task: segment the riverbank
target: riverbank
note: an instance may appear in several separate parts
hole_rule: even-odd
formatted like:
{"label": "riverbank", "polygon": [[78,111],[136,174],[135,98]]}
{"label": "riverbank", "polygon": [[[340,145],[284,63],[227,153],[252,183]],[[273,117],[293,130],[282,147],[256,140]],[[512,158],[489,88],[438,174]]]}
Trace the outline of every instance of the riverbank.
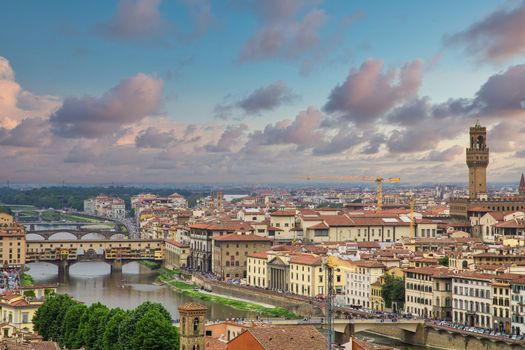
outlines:
{"label": "riverbank", "polygon": [[178,279],[180,275],[180,271],[174,271],[162,268],[158,279],[173,289],[181,293],[190,297],[206,301],[222,304],[240,310],[254,312],[260,314],[261,316],[276,317],[290,319],[298,319],[302,317],[282,307],[274,307],[266,304],[251,302],[238,298],[234,298],[221,295],[220,294],[201,291],[197,285],[185,282]]}

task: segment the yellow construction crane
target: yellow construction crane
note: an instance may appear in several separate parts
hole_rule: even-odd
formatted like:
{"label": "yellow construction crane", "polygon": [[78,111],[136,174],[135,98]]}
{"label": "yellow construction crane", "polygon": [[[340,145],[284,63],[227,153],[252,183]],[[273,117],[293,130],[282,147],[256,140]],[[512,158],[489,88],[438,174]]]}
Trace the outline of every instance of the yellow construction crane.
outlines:
{"label": "yellow construction crane", "polygon": [[410,233],[411,237],[415,237],[416,236],[414,230],[415,226],[414,225],[414,205],[415,207],[414,194],[412,193],[410,193],[410,216]]}
{"label": "yellow construction crane", "polygon": [[370,176],[318,176],[312,177],[308,176],[306,177],[302,177],[302,179],[311,180],[337,180],[357,182],[376,182],[376,192],[377,210],[382,210],[383,198],[382,190],[382,186],[383,182],[390,183],[395,183],[401,181],[400,177],[391,178],[387,178]]}

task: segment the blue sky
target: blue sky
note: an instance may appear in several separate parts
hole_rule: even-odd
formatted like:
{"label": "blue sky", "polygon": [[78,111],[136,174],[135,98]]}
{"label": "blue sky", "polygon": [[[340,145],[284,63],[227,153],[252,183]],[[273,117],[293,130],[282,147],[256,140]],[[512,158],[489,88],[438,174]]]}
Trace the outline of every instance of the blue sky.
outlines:
{"label": "blue sky", "polygon": [[[19,87],[14,105],[0,107],[0,147],[5,148],[14,171],[5,175],[13,181],[52,181],[64,176],[61,170],[71,165],[73,150],[90,149],[95,154],[81,161],[82,172],[71,174],[69,181],[88,182],[112,181],[124,169],[134,169],[134,174],[122,180],[134,182],[147,178],[154,182],[168,182],[176,172],[182,181],[194,180],[195,169],[204,162],[218,166],[215,179],[204,171],[197,176],[198,182],[236,180],[244,163],[261,170],[239,176],[244,180],[262,181],[274,171],[261,163],[272,162],[268,154],[280,155],[275,165],[278,169],[292,160],[302,166],[296,171],[316,172],[320,164],[330,164],[333,174],[350,173],[341,163],[349,160],[365,171],[385,173],[400,171],[389,163],[394,157],[411,170],[407,178],[418,179],[417,170],[420,166],[431,169],[463,162],[459,149],[466,125],[480,116],[490,128],[515,129],[521,113],[518,108],[496,110],[475,96],[492,75],[501,75],[524,62],[523,1],[360,1],[284,0],[278,1],[126,0],[80,2],[4,1],[0,3],[0,55],[14,75],[9,86]],[[419,121],[455,123],[457,131],[442,131],[448,137],[425,143],[421,147],[399,146],[399,142],[411,142],[412,125],[391,121],[396,108],[403,111],[420,99]],[[377,97],[384,108],[356,103],[368,78],[378,90],[396,87],[403,77],[402,66],[418,61],[405,76],[416,80]],[[127,120],[128,110],[113,116],[114,107],[136,97],[126,87],[125,79],[134,88],[143,83],[152,88],[145,96],[143,113]],[[29,146],[13,141],[14,129],[27,118],[39,118],[43,144]],[[57,163],[37,179],[27,163],[29,155]],[[465,108],[442,118],[432,111],[461,98],[469,100]],[[501,159],[511,159],[522,154],[518,146],[505,141],[494,149],[502,153]],[[101,145],[118,155],[128,152],[130,159],[112,164],[110,156],[100,164]],[[36,98],[38,107],[24,108],[22,91]],[[154,146],[139,147],[139,135],[156,139]],[[511,179],[521,170],[511,167],[508,172],[499,174],[497,179]],[[170,167],[161,160],[168,154],[179,162]],[[509,87],[525,100],[524,85]],[[373,153],[368,147],[374,134],[377,151]],[[100,165],[109,169],[105,174],[93,173]],[[511,34],[501,23],[515,23]],[[85,133],[89,121],[99,124]],[[302,110],[308,112],[303,121],[298,118]],[[63,154],[48,149],[59,145]],[[119,96],[102,97],[113,91]],[[443,170],[444,181],[451,172]],[[146,78],[131,79],[142,73]],[[502,121],[501,114],[511,115]],[[162,166],[151,160],[160,159]],[[322,145],[311,141],[316,137]]]}

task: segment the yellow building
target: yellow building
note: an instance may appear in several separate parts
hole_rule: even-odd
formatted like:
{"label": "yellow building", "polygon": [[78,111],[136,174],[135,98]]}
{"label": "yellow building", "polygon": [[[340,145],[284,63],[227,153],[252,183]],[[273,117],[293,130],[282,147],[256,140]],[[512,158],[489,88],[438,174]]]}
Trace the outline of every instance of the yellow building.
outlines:
{"label": "yellow building", "polygon": [[0,224],[2,225],[6,224],[9,225],[14,223],[14,219],[12,215],[5,213],[1,212],[3,213],[0,213]]}
{"label": "yellow building", "polygon": [[5,266],[11,266],[18,267],[24,265],[26,260],[26,231],[24,226],[15,222],[12,216],[2,213],[0,217],[2,224],[0,224],[0,237],[1,241],[0,248],[0,255],[1,263]]}
{"label": "yellow building", "polygon": [[[2,322],[4,322],[12,326],[17,330],[21,330],[33,332],[33,325],[32,320],[36,311],[43,303],[46,296],[56,293],[56,287],[51,287],[44,286],[40,287],[27,287],[15,292],[10,291],[0,297],[0,313]],[[3,327],[1,332],[6,332]]]}
{"label": "yellow building", "polygon": [[323,271],[322,260],[319,256],[311,254],[298,254],[292,256],[289,261],[290,281],[290,292],[294,294],[310,297],[314,297],[319,294],[323,295],[325,292],[326,277]]}
{"label": "yellow building", "polygon": [[186,268],[188,265],[189,249],[189,245],[185,245],[181,243],[171,240],[165,240],[165,247],[164,254],[165,264],[167,268]]}
{"label": "yellow building", "polygon": [[268,288],[267,272],[267,268],[268,254],[265,252],[258,252],[254,253],[248,254],[247,259],[247,283],[248,285],[260,288]]}

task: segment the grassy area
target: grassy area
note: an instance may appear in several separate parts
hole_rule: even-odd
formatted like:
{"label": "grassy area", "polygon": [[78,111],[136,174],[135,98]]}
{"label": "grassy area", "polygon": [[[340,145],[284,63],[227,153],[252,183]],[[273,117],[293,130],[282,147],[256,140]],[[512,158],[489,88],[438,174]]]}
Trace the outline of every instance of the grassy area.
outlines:
{"label": "grassy area", "polygon": [[254,312],[264,316],[277,317],[289,319],[297,319],[302,317],[281,307],[276,307],[272,308],[266,307],[253,303],[205,293],[198,290],[196,285],[191,284],[176,280],[172,280],[169,276],[175,277],[176,273],[168,271],[162,271],[159,277],[160,280],[166,283],[174,289],[193,298],[208,301],[225,305],[232,307],[236,309]]}
{"label": "grassy area", "polygon": [[54,210],[46,210],[41,215],[42,219],[46,221],[60,221],[64,220],[73,222],[92,223],[100,223],[101,221],[97,219],[83,216],[79,215],[64,213]]}
{"label": "grassy area", "polygon": [[161,267],[161,263],[159,262],[152,261],[146,260],[140,260],[139,263],[140,264],[152,270],[157,270]]}
{"label": "grassy area", "polygon": [[30,286],[34,284],[34,280],[33,280],[32,276],[24,272],[25,273],[22,273],[20,277],[21,281],[21,285],[24,286]]}

